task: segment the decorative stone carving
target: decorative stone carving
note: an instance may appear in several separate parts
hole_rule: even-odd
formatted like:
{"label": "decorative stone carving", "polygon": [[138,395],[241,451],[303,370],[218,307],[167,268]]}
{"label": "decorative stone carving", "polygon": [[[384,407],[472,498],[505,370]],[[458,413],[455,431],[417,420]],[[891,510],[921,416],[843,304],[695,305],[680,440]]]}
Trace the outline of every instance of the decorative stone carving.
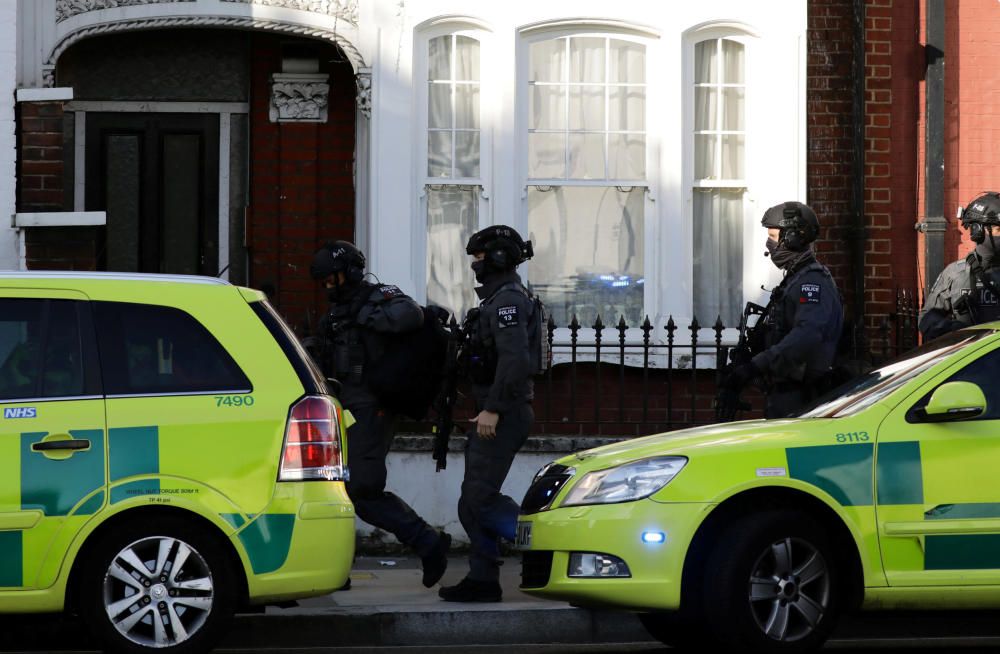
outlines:
{"label": "decorative stone carving", "polygon": [[111,8],[175,2],[193,2],[197,0],[57,0],[56,7],[56,21],[60,22],[76,15],[92,11]]}
{"label": "decorative stone carving", "polygon": [[260,5],[302,10],[336,17],[353,25],[358,25],[358,0],[221,0],[225,2]]}
{"label": "decorative stone carving", "polygon": [[91,25],[76,29],[63,36],[53,48],[45,63],[52,66],[69,47],[83,39],[108,34],[147,29],[160,29],[192,27],[212,27],[256,30],[321,39],[338,44],[347,56],[355,70],[359,70],[366,65],[359,51],[343,33],[321,26],[301,25],[277,22],[269,19],[246,16],[212,16],[203,15],[148,18],[138,18]]}
{"label": "decorative stone carving", "polygon": [[370,119],[372,110],[372,89],[371,68],[362,68],[356,75],[357,92],[356,101],[359,109],[366,119]]}
{"label": "decorative stone carving", "polygon": [[327,122],[329,93],[328,74],[297,74],[279,73],[272,76],[272,85],[270,118],[271,122]]}

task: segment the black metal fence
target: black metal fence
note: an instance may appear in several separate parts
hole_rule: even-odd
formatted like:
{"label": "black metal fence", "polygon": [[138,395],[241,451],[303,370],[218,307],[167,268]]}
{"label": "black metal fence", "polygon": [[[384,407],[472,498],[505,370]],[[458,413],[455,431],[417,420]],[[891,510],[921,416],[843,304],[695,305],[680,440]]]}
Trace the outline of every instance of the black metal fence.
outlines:
{"label": "black metal fence", "polygon": [[[548,336],[553,349],[555,365],[543,376],[536,379],[534,404],[536,419],[534,433],[573,435],[635,436],[715,421],[712,403],[717,387],[717,363],[722,349],[735,344],[734,332],[719,320],[706,327],[695,318],[686,326],[678,325],[672,317],[656,328],[647,317],[641,325],[631,327],[622,316],[614,325],[606,325],[600,316],[589,326],[580,325],[575,316],[567,327],[549,323]],[[915,294],[901,289],[896,294],[894,311],[876,318],[866,329],[846,328],[839,357],[860,369],[879,365],[918,344]],[[753,409],[744,417],[760,416],[763,406],[761,394],[751,389],[745,395]],[[471,415],[471,404],[461,408]]]}

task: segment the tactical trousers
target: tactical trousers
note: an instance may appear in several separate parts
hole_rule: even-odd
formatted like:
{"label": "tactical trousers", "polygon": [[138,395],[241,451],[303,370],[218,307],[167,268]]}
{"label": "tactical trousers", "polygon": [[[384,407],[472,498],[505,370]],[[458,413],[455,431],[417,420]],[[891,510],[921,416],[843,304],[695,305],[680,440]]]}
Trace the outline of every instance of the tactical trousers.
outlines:
{"label": "tactical trousers", "polygon": [[469,578],[479,581],[497,581],[499,577],[499,537],[513,541],[520,508],[516,501],[500,492],[515,457],[527,438],[534,415],[531,405],[524,404],[517,408],[501,415],[494,438],[486,440],[471,430],[465,455],[465,474],[458,506],[459,518],[469,537],[471,545]]}
{"label": "tactical trousers", "polygon": [[399,541],[415,550],[421,557],[429,554],[439,538],[438,532],[422,519],[412,508],[396,495],[385,491],[387,475],[386,458],[394,436],[395,425],[394,417],[374,407],[355,407],[350,410],[356,421],[347,431],[350,478],[346,485],[348,495],[355,506],[356,514],[367,523],[393,534]]}

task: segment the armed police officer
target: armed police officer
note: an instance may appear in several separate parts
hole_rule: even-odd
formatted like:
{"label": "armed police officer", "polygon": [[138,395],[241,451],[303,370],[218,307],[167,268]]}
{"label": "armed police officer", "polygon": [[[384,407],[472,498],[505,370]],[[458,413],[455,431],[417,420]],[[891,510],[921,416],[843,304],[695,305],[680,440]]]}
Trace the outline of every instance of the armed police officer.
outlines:
{"label": "armed police officer", "polygon": [[500,224],[477,232],[469,240],[465,251],[474,258],[471,264],[478,286],[475,290],[482,303],[467,314],[464,327],[467,337],[463,352],[471,380],[478,413],[474,419],[465,455],[465,471],[458,508],[459,518],[469,537],[471,545],[469,574],[457,585],[439,589],[440,598],[449,601],[501,601],[502,593],[499,578],[499,537],[514,540],[519,507],[515,501],[501,493],[501,488],[517,453],[527,439],[534,416],[531,404],[533,393],[532,374],[537,371],[531,356],[535,349],[529,326],[537,328],[540,309],[523,285],[514,269],[533,255],[530,242],[525,242],[514,229]]}
{"label": "armed police officer", "polygon": [[1000,245],[1000,193],[988,192],[972,201],[960,214],[962,225],[969,231],[970,237],[976,245],[974,250],[966,257],[950,264],[941,273],[927,296],[917,324],[925,339],[932,339],[954,330],[976,324],[1000,319],[1000,260],[997,256],[997,250]]}
{"label": "armed police officer", "polygon": [[838,289],[828,269],[816,260],[812,246],[819,233],[818,219],[811,208],[801,202],[786,202],[767,209],[761,222],[768,232],[765,255],[784,273],[783,281],[773,290],[764,315],[763,348],[748,361],[734,367],[723,383],[737,392],[753,380],[761,380],[767,396],[765,414],[767,418],[785,417],[803,408],[817,391],[817,386],[831,370],[843,324],[843,309]]}
{"label": "armed police officer", "polygon": [[430,587],[439,581],[446,569],[451,537],[446,533],[435,530],[398,496],[385,491],[387,475],[386,459],[395,431],[395,416],[376,396],[369,383],[386,338],[392,334],[412,331],[423,324],[422,308],[395,285],[368,283],[365,279],[365,256],[352,244],[343,240],[326,244],[315,254],[311,269],[312,276],[325,284],[331,304],[330,310],[321,323],[319,332],[323,342],[323,353],[320,357],[325,371],[341,383],[340,401],[357,421],[347,429],[350,477],[345,487],[361,519],[396,536],[399,541],[415,550],[423,562],[423,585]]}

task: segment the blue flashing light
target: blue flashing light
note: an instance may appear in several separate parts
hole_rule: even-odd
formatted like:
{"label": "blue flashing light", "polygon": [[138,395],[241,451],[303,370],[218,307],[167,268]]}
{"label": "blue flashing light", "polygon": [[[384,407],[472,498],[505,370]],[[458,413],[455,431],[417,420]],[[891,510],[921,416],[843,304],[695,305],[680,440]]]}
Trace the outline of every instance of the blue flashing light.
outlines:
{"label": "blue flashing light", "polygon": [[663,532],[655,531],[645,531],[641,535],[642,542],[649,544],[660,544],[665,542],[665,535]]}

